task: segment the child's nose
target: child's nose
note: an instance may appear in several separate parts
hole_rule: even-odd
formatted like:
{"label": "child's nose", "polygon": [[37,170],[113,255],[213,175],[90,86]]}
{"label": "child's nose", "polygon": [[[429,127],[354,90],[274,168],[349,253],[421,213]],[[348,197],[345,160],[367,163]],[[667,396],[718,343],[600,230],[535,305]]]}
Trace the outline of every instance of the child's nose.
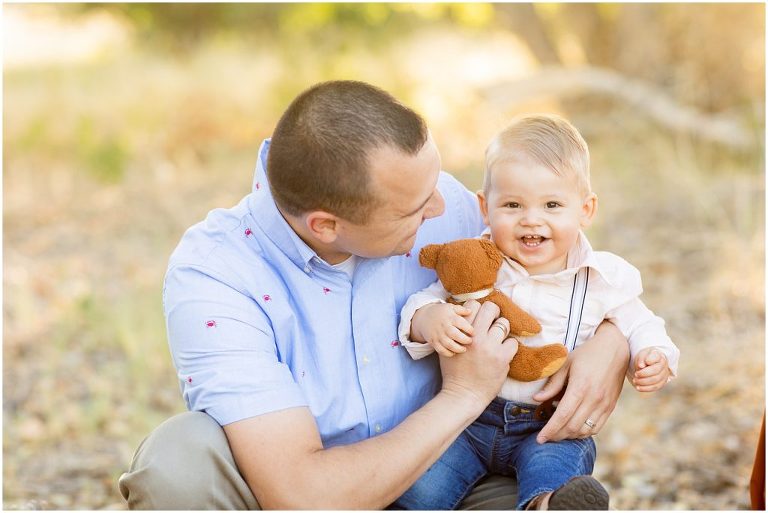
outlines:
{"label": "child's nose", "polygon": [[521,220],[521,224],[528,226],[534,226],[542,224],[542,218],[538,211],[534,210],[527,210],[524,214]]}

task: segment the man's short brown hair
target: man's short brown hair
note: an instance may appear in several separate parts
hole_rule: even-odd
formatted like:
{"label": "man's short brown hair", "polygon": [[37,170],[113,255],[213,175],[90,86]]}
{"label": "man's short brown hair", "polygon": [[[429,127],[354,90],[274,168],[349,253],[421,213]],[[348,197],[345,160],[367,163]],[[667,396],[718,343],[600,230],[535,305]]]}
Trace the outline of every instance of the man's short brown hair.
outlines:
{"label": "man's short brown hair", "polygon": [[267,173],[272,193],[278,206],[288,214],[297,216],[313,210],[323,210],[360,225],[367,221],[379,199],[371,187],[369,155],[377,148],[389,146],[409,155],[415,155],[422,149],[428,137],[427,125],[421,116],[402,104],[387,92],[366,83],[354,81],[332,81],[318,84],[301,93],[289,106],[279,121],[273,134],[267,161]]}

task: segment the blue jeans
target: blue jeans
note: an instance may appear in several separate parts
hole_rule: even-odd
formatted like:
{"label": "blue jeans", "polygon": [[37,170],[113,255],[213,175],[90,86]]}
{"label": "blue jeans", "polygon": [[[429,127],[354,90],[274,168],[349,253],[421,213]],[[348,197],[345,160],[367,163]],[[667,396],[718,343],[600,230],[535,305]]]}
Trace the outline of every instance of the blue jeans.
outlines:
{"label": "blue jeans", "polygon": [[597,449],[592,438],[567,440],[542,444],[536,443],[536,436],[547,421],[535,421],[533,416],[536,406],[496,398],[485,410],[478,419],[465,430],[433,465],[391,507],[395,509],[444,510],[455,509],[464,497],[468,495],[479,480],[489,473],[517,477],[519,489],[517,508],[522,510],[531,499],[543,493],[555,490],[575,476],[592,474]]}

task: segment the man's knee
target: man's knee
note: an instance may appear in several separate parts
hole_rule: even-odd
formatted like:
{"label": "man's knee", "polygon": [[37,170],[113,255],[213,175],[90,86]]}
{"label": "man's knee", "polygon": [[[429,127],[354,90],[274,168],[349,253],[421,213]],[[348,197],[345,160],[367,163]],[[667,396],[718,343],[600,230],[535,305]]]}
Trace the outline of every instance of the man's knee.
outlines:
{"label": "man's knee", "polygon": [[497,475],[490,475],[480,481],[469,496],[465,498],[457,509],[464,510],[515,510],[517,501],[518,489],[516,479]]}
{"label": "man's knee", "polygon": [[236,468],[224,431],[213,418],[202,412],[187,412],[171,418],[159,426],[144,440],[137,450],[129,471],[121,476],[119,483],[120,491],[131,509],[257,509],[258,505]]}

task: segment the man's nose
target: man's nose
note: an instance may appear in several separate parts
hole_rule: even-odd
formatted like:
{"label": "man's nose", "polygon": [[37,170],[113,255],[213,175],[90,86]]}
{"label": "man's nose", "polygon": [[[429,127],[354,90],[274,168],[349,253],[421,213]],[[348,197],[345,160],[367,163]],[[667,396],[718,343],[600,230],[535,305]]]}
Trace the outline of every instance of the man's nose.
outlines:
{"label": "man's nose", "polygon": [[424,212],[423,219],[428,219],[436,217],[442,215],[445,209],[445,203],[444,199],[438,190],[436,189],[428,202]]}

